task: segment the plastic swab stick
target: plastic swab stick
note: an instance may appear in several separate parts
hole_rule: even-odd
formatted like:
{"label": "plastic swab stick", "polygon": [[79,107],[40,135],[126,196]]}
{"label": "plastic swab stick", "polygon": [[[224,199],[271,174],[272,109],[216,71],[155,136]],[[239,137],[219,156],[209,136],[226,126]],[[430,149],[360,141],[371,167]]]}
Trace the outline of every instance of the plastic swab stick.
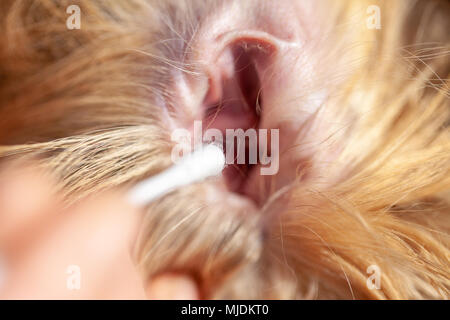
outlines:
{"label": "plastic swab stick", "polygon": [[184,156],[180,162],[169,168],[161,173],[147,179],[139,183],[130,190],[128,194],[128,199],[131,204],[138,206],[143,206],[160,197],[182,186],[188,185],[205,179],[209,177],[219,175],[225,166],[225,157],[221,148],[213,144],[206,145],[190,154]]}

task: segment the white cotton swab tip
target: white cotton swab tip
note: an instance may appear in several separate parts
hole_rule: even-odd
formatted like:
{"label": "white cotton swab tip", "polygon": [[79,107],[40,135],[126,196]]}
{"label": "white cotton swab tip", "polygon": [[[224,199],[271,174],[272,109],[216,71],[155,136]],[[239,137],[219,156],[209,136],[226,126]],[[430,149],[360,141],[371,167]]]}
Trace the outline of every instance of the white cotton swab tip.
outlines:
{"label": "white cotton swab tip", "polygon": [[128,194],[128,201],[132,204],[138,206],[142,206],[147,204],[159,197],[172,191],[182,186],[198,182],[212,176],[216,176],[220,174],[225,165],[225,157],[221,148],[213,144],[205,145],[192,153],[183,157],[181,161],[168,169],[157,175],[149,178],[139,183],[130,190]]}

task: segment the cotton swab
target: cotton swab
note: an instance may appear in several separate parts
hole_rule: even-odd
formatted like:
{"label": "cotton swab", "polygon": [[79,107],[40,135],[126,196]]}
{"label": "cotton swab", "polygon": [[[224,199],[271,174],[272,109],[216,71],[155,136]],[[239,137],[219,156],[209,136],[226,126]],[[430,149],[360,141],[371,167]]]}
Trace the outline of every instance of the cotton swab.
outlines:
{"label": "cotton swab", "polygon": [[149,178],[139,183],[130,190],[128,194],[128,200],[132,205],[139,206],[143,206],[160,197],[180,187],[204,180],[209,177],[219,175],[225,166],[225,157],[221,148],[213,144],[204,145],[204,146],[190,154],[185,156],[181,161],[168,169],[157,175]]}

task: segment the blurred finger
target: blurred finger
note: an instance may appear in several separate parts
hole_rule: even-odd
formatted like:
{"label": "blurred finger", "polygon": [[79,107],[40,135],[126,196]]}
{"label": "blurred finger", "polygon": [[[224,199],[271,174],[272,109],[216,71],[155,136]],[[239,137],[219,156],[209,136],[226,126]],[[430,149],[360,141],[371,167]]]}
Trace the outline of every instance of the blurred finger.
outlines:
{"label": "blurred finger", "polygon": [[165,274],[157,277],[150,282],[146,289],[147,297],[154,300],[195,300],[199,299],[199,295],[197,286],[195,281],[190,277],[185,275],[177,274]]}
{"label": "blurred finger", "polygon": [[50,179],[44,176],[42,172],[37,169],[32,164],[16,163],[10,163],[2,168],[0,172],[0,248],[4,251],[10,251],[12,245],[16,248],[28,238],[32,236],[45,222],[49,218],[48,215],[56,211],[51,208],[57,207],[56,195]]}
{"label": "blurred finger", "polygon": [[111,194],[97,199],[90,199],[64,212],[60,212],[39,239],[35,241],[27,256],[23,258],[14,270],[3,298],[12,299],[111,299],[123,298],[145,299],[145,294],[141,279],[131,258],[130,249],[133,243],[140,216],[140,211],[126,204],[120,194]]}

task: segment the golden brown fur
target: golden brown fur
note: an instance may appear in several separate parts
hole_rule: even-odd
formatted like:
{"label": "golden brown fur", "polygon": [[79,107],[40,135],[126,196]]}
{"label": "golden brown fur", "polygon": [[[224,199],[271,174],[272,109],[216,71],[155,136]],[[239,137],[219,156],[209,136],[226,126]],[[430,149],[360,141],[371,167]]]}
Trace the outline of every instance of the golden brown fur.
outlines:
{"label": "golden brown fur", "polygon": [[[208,187],[207,183],[178,191],[151,205],[141,232],[137,259],[146,278],[166,270],[181,270],[193,274],[201,284],[207,298],[320,298],[417,299],[450,297],[450,140],[449,129],[450,113],[449,94],[450,4],[446,1],[378,1],[383,13],[383,28],[375,31],[364,28],[365,10],[371,1],[332,1],[327,12],[333,44],[328,53],[330,58],[347,53],[342,65],[347,72],[344,83],[336,87],[331,111],[335,119],[354,119],[340,131],[321,142],[325,148],[342,141],[339,154],[326,169],[339,175],[339,179],[329,185],[313,178],[271,197],[280,197],[285,206],[280,208],[270,205],[261,211],[277,211],[269,222],[260,220],[264,215],[251,216],[222,209],[222,205],[205,206],[202,195]],[[220,7],[219,1],[50,1],[5,1],[0,2],[0,153],[3,157],[20,154],[36,157],[57,176],[69,203],[91,193],[134,182],[157,172],[170,164],[170,132],[163,124],[163,115],[154,100],[163,97],[169,105],[173,100],[170,88],[172,67],[196,74],[196,61],[183,61],[182,57],[204,16]],[[79,4],[84,16],[81,30],[67,31],[65,7],[73,3]],[[367,266],[377,264],[382,271],[381,290],[371,290],[366,287]],[[332,83],[339,75],[323,73],[322,77]]]}

